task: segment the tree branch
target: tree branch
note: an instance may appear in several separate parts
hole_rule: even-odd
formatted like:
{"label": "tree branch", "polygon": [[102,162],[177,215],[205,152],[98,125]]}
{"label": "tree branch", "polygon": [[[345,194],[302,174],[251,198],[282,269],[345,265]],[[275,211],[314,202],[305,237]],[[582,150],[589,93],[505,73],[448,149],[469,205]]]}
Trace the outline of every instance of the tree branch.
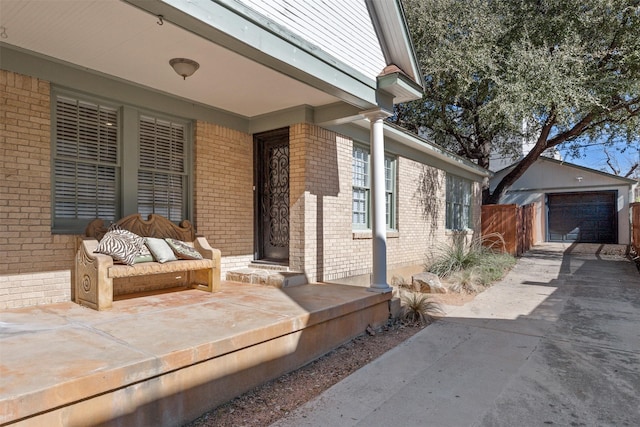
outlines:
{"label": "tree branch", "polygon": [[613,161],[610,154],[606,148],[603,149],[605,150],[603,150],[606,156],[606,162],[607,164],[611,169],[615,175],[619,175],[620,173],[620,169],[615,167],[613,163]]}
{"label": "tree branch", "polygon": [[501,180],[492,194],[490,194],[484,202],[484,204],[497,204],[505,191],[509,187],[524,174],[524,173],[539,157],[548,148],[547,141],[551,130],[556,123],[556,112],[555,107],[552,107],[534,147],[521,161],[517,163],[511,171]]}
{"label": "tree branch", "polygon": [[632,165],[628,172],[623,176],[626,178],[630,177],[633,173],[639,166],[640,164],[638,163],[634,163],[636,164]]}

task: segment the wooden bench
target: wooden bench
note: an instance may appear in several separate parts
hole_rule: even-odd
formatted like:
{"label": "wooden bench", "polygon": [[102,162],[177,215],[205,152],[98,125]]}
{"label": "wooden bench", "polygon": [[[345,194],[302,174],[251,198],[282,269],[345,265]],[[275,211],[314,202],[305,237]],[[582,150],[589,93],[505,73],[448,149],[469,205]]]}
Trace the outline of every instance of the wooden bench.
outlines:
{"label": "wooden bench", "polygon": [[194,228],[190,222],[185,220],[178,225],[159,215],[151,214],[146,221],[138,213],[123,218],[116,222],[118,228],[128,230],[142,237],[171,238],[188,243],[200,253],[204,259],[200,260],[185,260],[169,261],[164,263],[154,262],[137,263],[133,265],[119,264],[110,256],[94,252],[98,246],[99,241],[108,231],[102,219],[96,219],[89,224],[80,243],[75,262],[75,303],[98,310],[111,309],[114,295],[118,295],[180,287],[193,287],[214,293],[220,289],[220,270],[221,254],[220,250],[212,248],[204,237],[196,237]]}

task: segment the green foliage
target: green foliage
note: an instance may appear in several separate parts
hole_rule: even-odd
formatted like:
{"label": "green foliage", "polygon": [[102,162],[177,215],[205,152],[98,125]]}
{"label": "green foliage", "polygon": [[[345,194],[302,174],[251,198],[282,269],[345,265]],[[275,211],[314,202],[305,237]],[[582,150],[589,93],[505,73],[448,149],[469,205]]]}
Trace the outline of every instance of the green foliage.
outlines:
{"label": "green foliage", "polygon": [[[480,239],[475,239],[468,245],[463,238],[456,236],[451,244],[441,245],[437,250],[433,259],[427,266],[427,270],[441,277],[445,277],[452,283],[450,287],[455,292],[463,291],[472,293],[478,291],[503,277],[505,273],[515,265],[515,258],[499,250],[504,246],[504,241],[500,235],[492,234]],[[487,246],[487,242],[496,242]]]}
{"label": "green foliage", "polygon": [[514,266],[516,261],[514,257],[508,254],[496,252],[486,251],[482,263],[474,267],[474,271],[476,271],[480,279],[480,284],[483,286],[487,286],[496,281],[501,279],[505,274],[505,272],[509,270]]}
{"label": "green foliage", "polygon": [[533,161],[545,149],[561,144],[582,144],[588,139],[625,140],[629,145],[640,142],[640,0],[529,0],[507,1],[477,0],[403,0],[407,20],[420,65],[425,77],[425,94],[423,99],[398,106],[393,121],[415,132],[425,134],[437,143],[487,167],[492,149],[507,155],[517,156],[522,137],[537,143]]}
{"label": "green foliage", "polygon": [[449,287],[450,290],[454,292],[460,292],[475,293],[481,291],[483,287],[481,283],[481,279],[476,273],[473,269],[468,269],[455,272],[451,276],[452,283]]}
{"label": "green foliage", "polygon": [[403,320],[412,324],[421,324],[426,325],[430,323],[434,320],[434,316],[440,315],[444,313],[440,305],[434,301],[426,294],[415,292],[410,292],[403,295],[401,298],[403,314],[402,316]]}
{"label": "green foliage", "polygon": [[442,277],[448,276],[455,272],[467,269],[478,264],[481,258],[483,250],[480,248],[475,248],[474,245],[467,247],[463,239],[455,239],[452,244],[443,244],[438,248],[436,258],[429,266],[427,270],[428,271]]}

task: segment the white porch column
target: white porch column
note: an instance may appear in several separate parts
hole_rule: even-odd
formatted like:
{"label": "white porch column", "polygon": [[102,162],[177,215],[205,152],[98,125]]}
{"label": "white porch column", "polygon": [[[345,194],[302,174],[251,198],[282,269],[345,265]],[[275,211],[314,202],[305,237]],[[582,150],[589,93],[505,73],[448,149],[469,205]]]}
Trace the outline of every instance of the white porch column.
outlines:
{"label": "white porch column", "polygon": [[372,248],[372,274],[370,286],[368,290],[381,293],[391,292],[392,289],[387,282],[387,255],[386,234],[387,230],[386,223],[385,180],[384,155],[385,150],[383,130],[384,126],[383,119],[391,115],[387,111],[379,109],[364,112],[365,117],[370,121],[370,152],[371,190]]}

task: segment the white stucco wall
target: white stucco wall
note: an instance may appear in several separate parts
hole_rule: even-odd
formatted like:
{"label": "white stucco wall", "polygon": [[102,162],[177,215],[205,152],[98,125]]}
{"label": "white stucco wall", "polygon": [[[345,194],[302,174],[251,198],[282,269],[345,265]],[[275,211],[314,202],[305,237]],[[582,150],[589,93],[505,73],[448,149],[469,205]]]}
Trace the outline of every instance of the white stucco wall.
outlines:
{"label": "white stucco wall", "polygon": [[[536,203],[536,216],[538,223],[538,228],[536,238],[537,242],[545,241],[547,232],[547,216],[546,195],[550,193],[609,191],[617,191],[618,235],[618,244],[630,244],[630,236],[629,204],[631,200],[633,188],[629,180],[612,175],[570,164],[544,158],[540,158],[534,165],[529,168],[521,178],[517,180],[501,199],[500,203],[508,204],[513,203],[520,205]],[[491,180],[491,191],[510,170],[504,170],[498,172]]]}

